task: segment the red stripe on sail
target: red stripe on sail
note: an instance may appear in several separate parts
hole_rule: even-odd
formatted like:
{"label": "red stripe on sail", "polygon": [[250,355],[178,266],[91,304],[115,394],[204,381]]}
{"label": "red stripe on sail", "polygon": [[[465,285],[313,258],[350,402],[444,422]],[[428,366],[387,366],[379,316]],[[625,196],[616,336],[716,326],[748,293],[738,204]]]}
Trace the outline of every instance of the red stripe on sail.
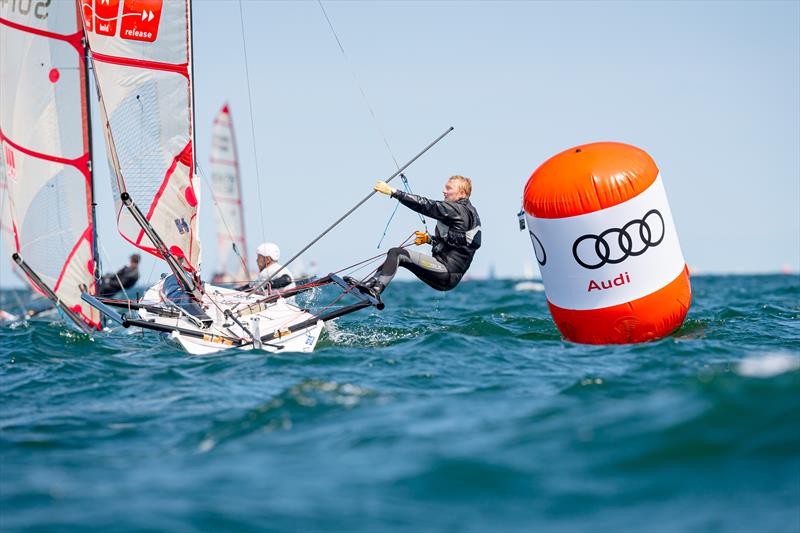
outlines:
{"label": "red stripe on sail", "polygon": [[78,51],[79,55],[83,55],[83,49],[82,42],[83,32],[82,28],[75,33],[65,35],[34,28],[13,22],[7,19],[0,17],[0,24],[5,25],[16,30],[37,35],[43,37],[57,40],[68,43]]}
{"label": "red stripe on sail", "polygon": [[[191,187],[192,156],[191,140],[180,153],[174,157],[172,163],[166,173],[165,178],[162,182],[152,202],[146,218],[149,221],[158,205],[159,201],[171,179],[177,166],[178,161],[184,163],[189,169],[189,179]],[[140,230],[135,243],[123,235],[129,242],[161,258],[161,255],[156,249],[143,246],[140,244],[144,236],[144,230]],[[196,269],[189,260],[191,253],[192,240],[190,237],[190,248],[188,257],[186,257],[186,261],[192,269]],[[190,218],[189,225],[193,221],[196,215],[194,215]]]}
{"label": "red stripe on sail", "polygon": [[18,144],[13,141],[3,133],[2,129],[0,129],[0,141],[6,142],[15,149],[29,156],[51,162],[61,164],[72,166],[79,170],[89,182],[90,178],[88,166],[89,153],[84,153],[80,158],[71,159],[67,159],[28,149]]}
{"label": "red stripe on sail", "polygon": [[[174,157],[172,163],[166,173],[165,177],[152,201],[151,206],[145,218],[149,221],[154,213],[158,203],[168,184],[176,168],[178,162],[191,145],[191,140],[182,151],[181,153]],[[137,245],[142,239],[144,234],[144,230],[141,230],[137,239]],[[190,149],[188,153],[191,153]]]}
{"label": "red stripe on sail", "polygon": [[14,236],[15,244],[15,250],[18,254],[21,250],[19,239],[19,235],[17,227],[15,222],[12,218],[12,228]]}
{"label": "red stripe on sail", "polygon": [[105,63],[144,69],[165,71],[177,73],[189,79],[188,63],[175,64],[114,56],[99,53],[93,51],[92,56],[93,60]]}
{"label": "red stripe on sail", "polygon": [[91,227],[87,227],[87,228],[81,235],[68,255],[55,284],[53,288],[53,292],[57,292],[68,267],[73,257],[77,251],[81,244],[83,240],[88,240],[91,244]]}

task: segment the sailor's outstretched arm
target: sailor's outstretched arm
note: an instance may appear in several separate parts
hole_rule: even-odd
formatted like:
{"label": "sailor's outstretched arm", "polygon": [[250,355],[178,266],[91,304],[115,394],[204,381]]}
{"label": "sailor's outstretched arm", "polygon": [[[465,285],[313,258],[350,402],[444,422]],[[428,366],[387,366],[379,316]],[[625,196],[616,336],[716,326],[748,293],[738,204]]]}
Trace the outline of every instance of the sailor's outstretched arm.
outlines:
{"label": "sailor's outstretched arm", "polygon": [[423,215],[446,222],[452,222],[460,219],[462,215],[456,206],[450,202],[432,200],[421,196],[403,192],[390,186],[384,182],[379,182],[375,185],[374,190],[390,196],[397,199],[405,206]]}
{"label": "sailor's outstretched arm", "polygon": [[391,196],[410,209],[423,215],[445,222],[451,222],[461,219],[462,216],[460,212],[451,202],[431,200],[425,197],[404,192],[396,189]]}

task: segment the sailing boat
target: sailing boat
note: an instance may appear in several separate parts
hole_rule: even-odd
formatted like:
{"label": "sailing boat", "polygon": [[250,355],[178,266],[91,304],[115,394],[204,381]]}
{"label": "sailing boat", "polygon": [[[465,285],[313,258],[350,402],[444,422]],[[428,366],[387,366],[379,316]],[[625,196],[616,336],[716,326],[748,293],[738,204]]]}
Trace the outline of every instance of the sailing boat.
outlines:
{"label": "sailing boat", "polygon": [[[382,303],[370,295],[351,291],[360,302],[328,312],[314,315],[287,302],[284,298],[321,284],[336,283],[349,293],[353,287],[333,274],[311,284],[277,294],[238,291],[204,283],[200,278],[201,258],[198,210],[201,188],[195,174],[192,57],[191,10],[190,0],[82,0],[82,13],[100,100],[109,162],[113,170],[112,185],[115,194],[118,231],[131,244],[165,261],[172,272],[146,291],[141,301],[109,301],[84,293],[84,300],[124,327],[134,326],[162,332],[192,354],[207,354],[230,348],[309,352],[314,349],[325,321],[373,305],[382,309]],[[138,310],[139,319],[118,313],[113,307]]]}
{"label": "sailing boat", "polygon": [[246,255],[246,241],[240,178],[237,152],[234,134],[232,116],[227,102],[217,114],[213,122],[210,160],[212,195],[215,206],[214,219],[217,238],[218,261],[219,267],[214,276],[216,281],[225,282],[250,280]]}
{"label": "sailing boat", "polygon": [[86,53],[77,5],[71,2],[0,2],[0,162],[3,197],[2,222],[5,240],[15,262],[35,291],[47,297],[71,326],[87,333],[101,328],[100,313],[80,300],[82,291],[93,294],[99,270],[94,219],[91,148]]}

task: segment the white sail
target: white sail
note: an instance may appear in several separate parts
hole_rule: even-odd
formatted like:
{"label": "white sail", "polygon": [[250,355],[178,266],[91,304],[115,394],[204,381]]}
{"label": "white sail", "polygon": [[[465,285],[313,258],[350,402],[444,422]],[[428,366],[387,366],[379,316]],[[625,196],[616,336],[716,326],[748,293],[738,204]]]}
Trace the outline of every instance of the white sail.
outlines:
{"label": "white sail", "polygon": [[2,252],[9,258],[16,250],[14,233],[13,228],[13,222],[11,218],[10,201],[8,193],[8,187],[5,167],[4,154],[4,150],[0,146],[0,238],[3,244]]}
{"label": "white sail", "polygon": [[99,327],[99,313],[80,299],[81,286],[94,294],[93,232],[91,210],[92,198],[89,159],[88,101],[86,91],[86,67],[82,43],[82,29],[77,5],[72,2],[7,2],[0,2],[0,140],[4,169],[5,202],[2,222],[5,240],[11,240],[11,246],[63,303],[93,327]]}
{"label": "white sail", "polygon": [[200,255],[198,224],[199,183],[195,181],[192,110],[190,7],[188,0],[80,0],[103,112],[109,162],[113,171],[112,185],[117,202],[117,226],[123,237],[138,247],[157,256],[161,255],[119,200],[122,191],[129,194],[173,255],[184,258],[191,269],[199,269]]}
{"label": "white sail", "polygon": [[[246,255],[246,242],[240,179],[237,153],[231,113],[226,103],[214,119],[212,130],[212,140],[210,160],[212,192],[216,207],[214,211],[217,242],[219,273],[238,281],[245,281],[249,279]],[[240,254],[241,258],[233,250],[232,243],[235,243]]]}

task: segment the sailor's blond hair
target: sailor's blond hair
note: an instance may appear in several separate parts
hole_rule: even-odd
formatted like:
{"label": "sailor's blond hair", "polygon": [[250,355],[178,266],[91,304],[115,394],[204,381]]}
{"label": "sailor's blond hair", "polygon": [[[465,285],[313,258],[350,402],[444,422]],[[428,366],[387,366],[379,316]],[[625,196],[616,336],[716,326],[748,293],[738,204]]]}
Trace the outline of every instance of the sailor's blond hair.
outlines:
{"label": "sailor's blond hair", "polygon": [[471,197],[472,187],[472,183],[470,179],[466,177],[459,175],[453,175],[447,180],[457,182],[458,186],[461,191],[465,193],[467,198]]}

